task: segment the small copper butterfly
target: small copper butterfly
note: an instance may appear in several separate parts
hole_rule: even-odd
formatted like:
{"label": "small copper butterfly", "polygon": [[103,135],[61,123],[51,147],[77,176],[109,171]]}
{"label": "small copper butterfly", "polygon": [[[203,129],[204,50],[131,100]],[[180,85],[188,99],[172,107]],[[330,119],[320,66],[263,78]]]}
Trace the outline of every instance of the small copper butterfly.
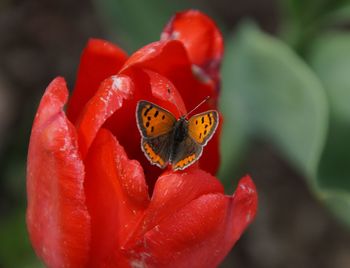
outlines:
{"label": "small copper butterfly", "polygon": [[214,134],[218,125],[219,116],[217,111],[211,110],[193,116],[188,120],[185,118],[209,98],[208,97],[204,100],[186,115],[182,116],[178,119],[170,112],[153,103],[143,100],[138,102],[136,110],[136,115],[137,125],[142,137],[141,142],[141,148],[147,158],[151,163],[161,168],[165,168],[168,164],[172,165],[173,170],[182,170],[191,165],[199,159],[202,153],[204,147]]}

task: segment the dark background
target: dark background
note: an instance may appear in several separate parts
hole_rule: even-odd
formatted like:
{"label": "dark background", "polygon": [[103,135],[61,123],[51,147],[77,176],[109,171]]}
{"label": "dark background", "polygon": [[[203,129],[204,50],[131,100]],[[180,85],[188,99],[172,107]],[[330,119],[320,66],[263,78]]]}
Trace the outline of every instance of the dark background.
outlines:
{"label": "dark background", "polygon": [[[42,93],[53,78],[59,75],[67,80],[69,88],[73,87],[80,54],[89,37],[96,37],[117,41],[123,44],[128,44],[117,31],[112,32],[107,23],[96,2],[81,0],[70,1],[66,0],[60,1],[30,0],[26,1],[0,0],[0,233],[0,267],[42,267],[32,251],[26,232],[24,219],[26,202],[25,191],[25,172],[26,156],[32,121]],[[257,218],[226,259],[221,267],[260,268],[298,267],[341,268],[350,267],[350,231],[334,219],[328,211],[311,194],[303,177],[289,165],[276,148],[266,142],[256,141],[250,149],[240,169],[251,174],[257,186],[259,195],[259,209]],[[194,8],[199,8],[219,18],[224,29],[233,31],[241,19],[249,17],[256,21],[264,31],[275,34],[279,31],[283,14],[279,1],[265,0],[238,1],[222,0],[208,1],[190,1]],[[133,50],[129,47],[124,47],[128,52]],[[159,28],[159,33],[166,21]]]}

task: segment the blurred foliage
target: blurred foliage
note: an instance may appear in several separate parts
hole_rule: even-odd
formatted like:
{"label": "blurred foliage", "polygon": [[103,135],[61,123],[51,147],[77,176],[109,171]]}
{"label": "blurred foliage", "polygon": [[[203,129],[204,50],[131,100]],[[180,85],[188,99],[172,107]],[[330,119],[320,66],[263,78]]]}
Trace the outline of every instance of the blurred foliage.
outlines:
{"label": "blurred foliage", "polygon": [[[223,69],[223,82],[224,86],[222,102],[222,108],[229,126],[224,126],[222,150],[223,156],[223,163],[220,175],[225,179],[237,167],[236,156],[243,153],[242,148],[246,148],[249,138],[267,139],[270,143],[275,144],[291,163],[305,175],[316,197],[327,205],[336,216],[350,225],[350,217],[348,213],[350,209],[350,107],[349,103],[350,97],[350,35],[344,28],[350,21],[350,6],[348,1],[293,1],[284,1],[288,16],[282,25],[290,27],[282,28],[281,36],[289,43],[290,47],[281,41],[260,32],[249,25],[242,25],[237,34],[227,46],[227,52]],[[300,56],[291,50],[294,49]],[[235,148],[233,152],[229,148]]]}
{"label": "blurred foliage", "polygon": [[349,73],[350,67],[350,33],[346,32],[329,32],[316,39],[310,51],[309,60],[311,64],[323,83],[328,97],[330,108],[330,126],[328,134],[328,138],[320,165],[318,184],[323,193],[320,197],[335,211],[336,215],[342,218],[350,225],[350,216],[348,212],[350,211],[350,145],[349,139],[350,135],[350,77]]}
{"label": "blurred foliage", "polygon": [[297,51],[302,54],[306,53],[308,47],[318,35],[329,28],[339,24],[349,22],[350,16],[350,2],[347,0],[282,0],[280,3],[282,7],[283,20],[281,22],[281,37]]}
{"label": "blurred foliage", "polygon": [[33,253],[26,230],[25,221],[25,209],[21,208],[10,215],[5,221],[1,221],[0,224],[1,250],[0,251],[0,267],[16,267],[31,268],[38,267],[36,268],[44,267]]}
{"label": "blurred foliage", "polygon": [[[231,168],[231,160],[228,151],[235,146],[231,144],[237,128],[238,122],[244,122],[246,131],[244,135],[246,139],[255,138],[265,138],[277,145],[294,166],[298,168],[307,176],[312,177],[315,173],[323,146],[327,129],[328,117],[326,98],[323,89],[319,80],[306,64],[286,45],[277,39],[260,32],[257,28],[252,25],[242,24],[237,35],[227,42],[227,50],[223,67],[223,77],[222,110],[225,116],[226,123],[223,134],[222,147],[223,161],[222,166],[223,178],[229,177],[232,172]],[[231,111],[233,106],[232,101],[239,102],[243,112]],[[236,114],[244,116],[239,119]],[[232,114],[238,118],[231,119]]]}
{"label": "blurred foliage", "polygon": [[243,154],[250,138],[265,139],[276,145],[285,156],[308,180],[310,187],[317,198],[325,203],[337,217],[350,224],[349,212],[350,208],[350,107],[349,103],[350,97],[350,34],[341,27],[350,22],[350,7],[348,1],[314,1],[284,1],[290,16],[286,20],[281,35],[290,45],[265,34],[250,25],[243,24],[236,35],[227,44],[227,52],[223,68],[223,89],[222,108],[226,119],[231,125],[225,125],[222,142],[223,164],[220,174],[222,178],[227,178],[238,165],[236,161],[238,156]]}

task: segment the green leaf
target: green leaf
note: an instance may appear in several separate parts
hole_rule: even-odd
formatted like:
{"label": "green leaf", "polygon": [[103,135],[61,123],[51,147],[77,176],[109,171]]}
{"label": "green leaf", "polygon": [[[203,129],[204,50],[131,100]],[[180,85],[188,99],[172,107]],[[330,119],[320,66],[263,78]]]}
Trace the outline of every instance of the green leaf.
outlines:
{"label": "green leaf", "polygon": [[311,178],[315,176],[321,153],[324,145],[328,119],[328,113],[326,99],[322,86],[318,79],[303,61],[287,46],[282,42],[261,32],[250,24],[245,24],[240,29],[239,33],[227,43],[227,51],[223,68],[223,90],[221,103],[225,118],[225,125],[222,144],[223,163],[222,176],[229,174],[233,165],[230,150],[236,151],[237,138],[243,135],[240,139],[246,143],[248,139],[256,138],[265,139],[275,144],[292,164],[304,173],[307,177]]}
{"label": "green leaf", "polygon": [[330,127],[326,145],[320,165],[318,181],[319,189],[323,192],[322,196],[326,196],[325,200],[339,217],[342,217],[346,222],[350,224],[350,219],[349,215],[350,207],[350,144],[349,140],[350,134],[350,52],[350,33],[329,33],[317,39],[312,47],[312,52],[309,57],[312,66],[323,82],[329,99],[330,107]]}
{"label": "green leaf", "polygon": [[281,28],[281,36],[294,48],[301,54],[305,55],[310,45],[318,34],[323,32],[328,29],[342,23],[348,23],[350,16],[350,4],[348,0],[283,0],[279,2],[282,14]]}

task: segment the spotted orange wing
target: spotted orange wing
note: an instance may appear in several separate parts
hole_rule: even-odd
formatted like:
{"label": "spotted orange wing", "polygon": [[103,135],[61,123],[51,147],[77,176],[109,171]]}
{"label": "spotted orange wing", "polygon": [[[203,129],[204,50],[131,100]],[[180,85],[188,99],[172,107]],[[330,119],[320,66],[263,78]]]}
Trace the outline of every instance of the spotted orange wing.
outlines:
{"label": "spotted orange wing", "polygon": [[175,149],[174,147],[173,157],[171,157],[170,161],[172,164],[174,170],[182,170],[191,165],[200,158],[201,154],[202,154],[203,146],[202,146],[196,142],[189,136],[187,136]]}
{"label": "spotted orange wing", "polygon": [[142,136],[148,138],[152,137],[156,137],[170,132],[173,128],[175,121],[176,123],[176,118],[168,111],[164,109],[157,105],[147,101],[139,101],[137,105],[136,112],[137,124]]}
{"label": "spotted orange wing", "polygon": [[176,118],[168,111],[162,108],[157,105],[147,101],[138,101],[136,112],[137,124],[140,132],[142,136],[141,143],[141,148],[144,153],[146,157],[152,164],[156,165],[161,168],[166,167],[169,161],[170,155],[171,138],[171,134]]}
{"label": "spotted orange wing", "polygon": [[189,119],[188,124],[188,133],[191,138],[197,143],[203,146],[205,146],[207,143],[212,137],[215,132],[218,125],[219,119],[218,112],[214,110],[209,110],[211,111],[204,112],[193,116]]}
{"label": "spotted orange wing", "polygon": [[171,140],[170,141],[171,136],[170,133],[168,133],[155,137],[149,138],[142,138],[141,144],[141,148],[144,153],[146,157],[152,164],[156,165],[161,168],[165,168],[167,165],[169,161],[170,156]]}

